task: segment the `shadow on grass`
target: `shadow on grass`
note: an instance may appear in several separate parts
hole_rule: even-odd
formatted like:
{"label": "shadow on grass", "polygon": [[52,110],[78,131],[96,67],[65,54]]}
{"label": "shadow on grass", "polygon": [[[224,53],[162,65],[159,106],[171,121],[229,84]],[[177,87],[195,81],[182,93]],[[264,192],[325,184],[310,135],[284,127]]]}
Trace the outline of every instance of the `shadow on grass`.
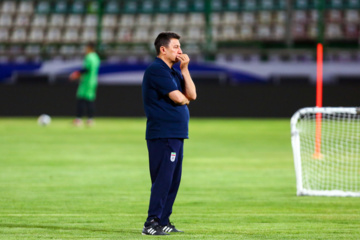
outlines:
{"label": "shadow on grass", "polygon": [[35,228],[41,229],[60,230],[64,230],[77,231],[75,230],[82,231],[98,232],[111,233],[125,233],[130,234],[128,233],[137,234],[135,233],[140,234],[141,232],[141,230],[137,231],[133,230],[118,230],[100,229],[96,229],[81,227],[65,227],[49,225],[41,225],[21,224],[12,224],[0,223],[0,227],[15,228],[20,228],[37,229]]}

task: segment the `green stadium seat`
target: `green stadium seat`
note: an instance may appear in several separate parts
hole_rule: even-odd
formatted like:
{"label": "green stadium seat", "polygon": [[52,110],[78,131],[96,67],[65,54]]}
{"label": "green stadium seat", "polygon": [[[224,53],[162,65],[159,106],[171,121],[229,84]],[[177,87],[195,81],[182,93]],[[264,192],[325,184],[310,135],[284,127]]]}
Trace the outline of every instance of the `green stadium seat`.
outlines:
{"label": "green stadium seat", "polygon": [[252,11],[257,9],[257,5],[256,0],[242,0],[242,6],[243,10],[248,11]]}
{"label": "green stadium seat", "polygon": [[137,13],[138,11],[138,2],[135,0],[131,1],[126,1],[124,2],[123,11],[126,13]]}
{"label": "green stadium seat", "polygon": [[85,2],[80,0],[76,0],[78,1],[74,1],[71,7],[71,12],[77,14],[81,14],[85,12]]}
{"label": "green stadium seat", "polygon": [[204,0],[199,0],[195,1],[192,1],[190,6],[191,10],[191,11],[198,12],[203,12],[205,9],[205,4]]}
{"label": "green stadium seat", "polygon": [[308,0],[296,0],[295,2],[295,6],[293,6],[297,9],[306,9],[310,8],[310,6]]}
{"label": "green stadium seat", "polygon": [[106,13],[113,14],[118,14],[120,11],[119,2],[114,0],[112,1],[107,1],[105,4],[104,12]]}
{"label": "green stadium seat", "polygon": [[171,4],[170,0],[158,0],[157,5],[158,11],[164,13],[169,13],[173,10],[171,8]]}
{"label": "green stadium seat", "polygon": [[[325,4],[326,8],[334,9],[335,8],[343,8],[343,0],[325,0]],[[344,4],[345,6],[345,3]]]}
{"label": "green stadium seat", "polygon": [[152,0],[145,0],[143,1],[142,2],[141,7],[141,11],[145,13],[150,13],[154,11],[154,1]]}
{"label": "green stadium seat", "polygon": [[240,4],[239,0],[226,0],[225,5],[225,9],[228,11],[239,11],[240,9]]}
{"label": "green stadium seat", "polygon": [[187,12],[191,9],[190,8],[187,0],[176,0],[178,1],[174,1],[174,8],[176,12]]}
{"label": "green stadium seat", "polygon": [[43,13],[45,14],[50,12],[51,10],[50,2],[48,1],[39,1],[36,6],[36,12],[39,13]]}
{"label": "green stadium seat", "polygon": [[55,13],[66,13],[68,9],[67,2],[65,1],[56,1],[55,3],[55,7],[54,9]]}
{"label": "green stadium seat", "polygon": [[262,9],[266,10],[270,10],[275,8],[275,5],[273,0],[261,0],[260,4],[261,8]]}
{"label": "green stadium seat", "polygon": [[323,7],[326,7],[326,2],[323,2],[323,0],[313,0],[311,1],[310,2],[310,6],[313,8],[317,8],[322,7],[320,6],[324,3]]}
{"label": "green stadium seat", "polygon": [[352,9],[359,8],[360,8],[360,0],[348,0],[347,7]]}
{"label": "green stadium seat", "polygon": [[99,2],[97,1],[91,1],[87,3],[87,13],[98,13],[99,10],[101,10],[99,4]]}
{"label": "green stadium seat", "polygon": [[211,3],[211,10],[214,11],[222,11],[223,9],[223,5],[221,0],[212,0]]}
{"label": "green stadium seat", "polygon": [[343,2],[345,1],[341,0],[328,0],[327,2],[327,6],[330,8],[343,8]]}
{"label": "green stadium seat", "polygon": [[277,8],[283,10],[287,9],[286,8],[286,3],[287,5],[286,0],[278,0],[277,4]]}

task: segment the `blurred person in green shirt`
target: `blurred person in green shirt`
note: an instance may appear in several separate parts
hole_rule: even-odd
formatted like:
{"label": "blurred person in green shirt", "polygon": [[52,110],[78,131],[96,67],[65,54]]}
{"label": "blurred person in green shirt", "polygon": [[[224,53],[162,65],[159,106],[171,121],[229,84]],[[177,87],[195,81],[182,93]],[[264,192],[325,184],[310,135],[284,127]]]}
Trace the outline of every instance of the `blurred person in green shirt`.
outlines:
{"label": "blurred person in green shirt", "polygon": [[100,65],[100,59],[98,55],[95,51],[95,44],[91,42],[86,44],[85,50],[86,54],[84,61],[83,67],[81,70],[73,72],[70,76],[70,80],[73,81],[79,80],[79,84],[76,95],[77,101],[77,110],[76,117],[73,123],[76,127],[82,125],[82,118],[85,111],[87,112],[87,118],[88,116],[87,125],[89,126],[93,125],[94,121],[94,111],[95,109],[94,102],[96,98],[96,93],[98,82],[98,73]]}

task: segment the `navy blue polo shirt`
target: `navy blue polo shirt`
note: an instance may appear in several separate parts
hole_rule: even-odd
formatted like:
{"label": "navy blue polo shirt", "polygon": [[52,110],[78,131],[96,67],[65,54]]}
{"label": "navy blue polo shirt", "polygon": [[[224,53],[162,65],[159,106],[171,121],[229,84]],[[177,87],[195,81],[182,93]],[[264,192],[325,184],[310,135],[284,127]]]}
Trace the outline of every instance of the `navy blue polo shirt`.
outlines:
{"label": "navy blue polo shirt", "polygon": [[171,138],[188,138],[189,111],[187,105],[176,105],[168,96],[169,93],[175,90],[183,92],[184,84],[184,80],[181,73],[177,70],[168,66],[164,61],[157,57],[152,64],[145,71],[142,84],[142,91],[144,108],[147,118],[146,139]]}

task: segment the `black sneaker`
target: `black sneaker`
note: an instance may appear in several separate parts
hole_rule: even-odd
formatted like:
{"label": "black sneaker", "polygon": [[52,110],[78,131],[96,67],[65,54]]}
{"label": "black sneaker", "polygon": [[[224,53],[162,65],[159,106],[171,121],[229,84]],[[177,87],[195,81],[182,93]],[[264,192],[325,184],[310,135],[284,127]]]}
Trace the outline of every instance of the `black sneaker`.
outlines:
{"label": "black sneaker", "polygon": [[170,235],[166,233],[161,229],[163,229],[162,226],[161,227],[156,219],[152,219],[151,221],[145,223],[144,227],[142,231],[142,235]]}
{"label": "black sneaker", "polygon": [[179,232],[183,233],[183,231],[176,229],[174,225],[170,222],[167,224],[169,225],[163,226],[162,227],[163,232],[168,233],[172,232],[176,233],[174,232]]}

